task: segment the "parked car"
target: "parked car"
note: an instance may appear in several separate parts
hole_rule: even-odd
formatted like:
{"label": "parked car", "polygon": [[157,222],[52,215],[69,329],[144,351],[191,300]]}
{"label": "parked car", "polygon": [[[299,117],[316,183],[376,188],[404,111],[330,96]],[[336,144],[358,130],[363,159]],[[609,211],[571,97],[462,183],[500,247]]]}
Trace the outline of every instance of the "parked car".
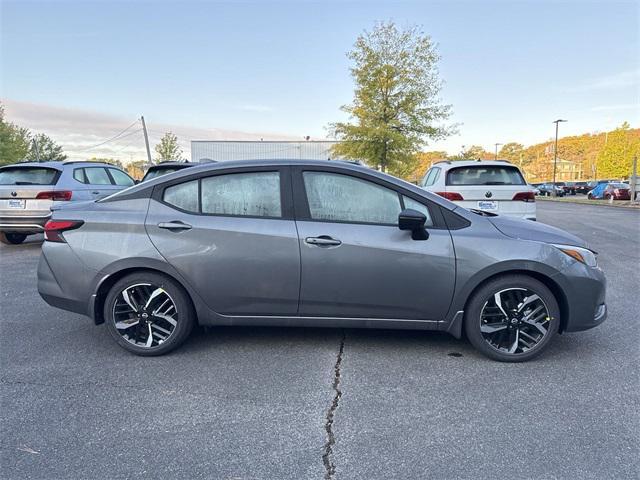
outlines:
{"label": "parked car", "polygon": [[563,188],[565,195],[576,195],[576,191],[575,182],[558,182],[557,184]]}
{"label": "parked car", "polygon": [[143,177],[141,181],[142,182],[164,175],[178,171],[199,164],[191,162],[165,161],[151,166],[147,171]]}
{"label": "parked car", "polygon": [[565,196],[565,192],[563,188],[559,185],[555,185],[551,182],[541,184],[538,188],[541,196],[553,196],[554,189],[557,197],[561,197]]}
{"label": "parked car", "polygon": [[593,189],[589,191],[587,195],[588,199],[603,199],[604,197],[604,192],[608,184],[609,183],[598,183]]}
{"label": "parked car", "polygon": [[529,184],[529,186],[533,191],[534,195],[538,196],[539,194],[540,196],[540,190],[538,188],[537,184]]}
{"label": "parked car", "polygon": [[434,164],[426,173],[421,183],[423,189],[437,194],[465,208],[476,209],[507,216],[532,220],[536,220],[536,208],[534,191],[526,182],[518,167],[506,161],[444,161]]}
{"label": "parked car", "polygon": [[586,194],[594,187],[589,187],[589,186],[588,182],[584,181],[575,182],[574,188],[576,194]]}
{"label": "parked car", "polygon": [[16,164],[0,167],[0,243],[21,244],[29,235],[43,232],[45,224],[50,217],[52,206],[62,203],[100,199],[134,184],[134,180],[122,170],[112,165],[98,162],[25,162]]}
{"label": "parked car", "polygon": [[608,183],[605,188],[603,192],[603,198],[608,199],[612,198],[615,200],[630,200],[630,185],[623,183]]}
{"label": "parked car", "polygon": [[148,181],[97,202],[55,207],[47,226],[38,271],[38,292],[50,305],[91,316],[96,324],[104,323],[118,345],[137,355],[160,355],[184,343],[194,325],[268,325],[423,329],[445,331],[459,338],[463,331],[477,349],[497,361],[524,361],[542,353],[557,332],[585,330],[600,324],[606,317],[604,273],[597,267],[596,256],[581,239],[553,227],[476,210],[470,211],[407,182],[365,167],[339,162],[280,160],[258,160],[202,165]]}

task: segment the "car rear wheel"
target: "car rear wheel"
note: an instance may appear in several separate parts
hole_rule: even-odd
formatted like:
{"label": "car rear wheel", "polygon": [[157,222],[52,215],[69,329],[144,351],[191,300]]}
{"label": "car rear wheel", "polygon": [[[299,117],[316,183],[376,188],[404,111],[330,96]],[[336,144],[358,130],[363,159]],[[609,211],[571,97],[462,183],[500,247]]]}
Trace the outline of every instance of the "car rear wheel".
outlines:
{"label": "car rear wheel", "polygon": [[495,360],[509,362],[520,362],[529,360],[539,355],[547,346],[559,329],[560,315],[558,304],[552,292],[540,281],[524,275],[505,275],[489,282],[480,288],[470,299],[465,312],[465,331],[471,343],[482,353]]}
{"label": "car rear wheel", "polygon": [[27,236],[26,234],[16,233],[10,233],[0,232],[0,242],[6,244],[11,244],[15,245],[23,243]]}
{"label": "car rear wheel", "polygon": [[137,355],[148,356],[165,354],[181,345],[188,337],[195,322],[195,315],[189,296],[178,283],[163,275],[150,272],[142,272],[129,275],[116,282],[109,292],[105,301],[104,316],[109,332],[120,346]]}

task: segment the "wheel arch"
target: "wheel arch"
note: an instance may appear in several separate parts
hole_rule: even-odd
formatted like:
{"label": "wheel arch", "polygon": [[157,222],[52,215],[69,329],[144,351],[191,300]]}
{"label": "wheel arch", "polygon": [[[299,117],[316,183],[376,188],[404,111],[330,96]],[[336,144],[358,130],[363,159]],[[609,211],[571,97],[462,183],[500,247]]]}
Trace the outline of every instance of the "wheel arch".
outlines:
{"label": "wheel arch", "polygon": [[103,314],[104,308],[104,303],[109,292],[115,283],[124,277],[133,273],[148,272],[162,275],[168,277],[179,285],[184,291],[197,317],[199,312],[198,305],[195,300],[195,294],[185,283],[179,276],[172,273],[163,268],[156,268],[152,266],[144,266],[136,265],[118,269],[109,274],[102,277],[95,290],[94,299],[90,308],[90,313],[96,325],[104,323],[105,319]]}

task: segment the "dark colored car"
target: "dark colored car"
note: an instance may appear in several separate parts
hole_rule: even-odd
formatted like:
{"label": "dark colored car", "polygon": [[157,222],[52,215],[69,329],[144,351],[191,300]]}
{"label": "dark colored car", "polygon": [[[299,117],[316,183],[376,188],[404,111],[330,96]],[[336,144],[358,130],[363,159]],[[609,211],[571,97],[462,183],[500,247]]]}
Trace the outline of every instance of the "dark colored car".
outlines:
{"label": "dark colored car", "polygon": [[564,189],[560,185],[555,185],[551,182],[541,184],[537,187],[539,191],[541,196],[553,196],[554,189],[556,193],[556,196],[561,197],[565,195]]}
{"label": "dark colored car", "polygon": [[558,332],[587,330],[606,319],[605,278],[595,255],[580,238],[551,226],[477,210],[467,210],[429,191],[372,169],[342,162],[302,160],[256,160],[202,165],[146,182],[97,202],[89,202],[57,208],[47,225],[38,271],[38,292],[50,305],[91,316],[96,324],[104,323],[118,345],[138,355],[157,355],[170,351],[185,341],[194,325],[266,325],[420,329],[445,331],[459,338],[464,334],[483,354],[501,361],[525,361],[541,353]]}
{"label": "dark colored car", "polygon": [[557,184],[562,187],[565,193],[565,195],[576,195],[576,189],[575,182],[561,182]]}
{"label": "dark colored car", "polygon": [[578,194],[586,194],[594,187],[590,187],[588,182],[584,181],[577,181],[579,182],[575,182],[574,187],[575,193]]}
{"label": "dark colored car", "polygon": [[157,177],[179,171],[183,169],[191,167],[199,164],[190,162],[166,161],[152,166],[148,169],[141,181],[144,182]]}
{"label": "dark colored car", "polygon": [[612,198],[615,200],[630,200],[630,188],[628,184],[622,183],[609,183],[605,188],[603,194],[603,199],[608,199]]}

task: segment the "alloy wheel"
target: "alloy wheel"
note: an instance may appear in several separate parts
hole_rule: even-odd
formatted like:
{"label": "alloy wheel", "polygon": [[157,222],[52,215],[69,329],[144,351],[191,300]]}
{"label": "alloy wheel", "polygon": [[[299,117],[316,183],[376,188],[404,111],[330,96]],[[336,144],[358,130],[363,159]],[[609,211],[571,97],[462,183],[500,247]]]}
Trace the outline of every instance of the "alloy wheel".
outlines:
{"label": "alloy wheel", "polygon": [[524,353],[536,347],[547,335],[551,319],[546,305],[539,295],[529,289],[521,288],[511,288],[502,290],[496,293],[485,302],[480,315],[480,330],[483,338],[491,347],[501,352],[515,355]]}
{"label": "alloy wheel", "polygon": [[150,283],[137,283],[123,289],[117,296],[113,306],[113,315],[116,331],[128,342],[138,347],[151,348],[161,345],[171,336],[176,328],[179,316],[175,302],[167,292],[160,286]]}

